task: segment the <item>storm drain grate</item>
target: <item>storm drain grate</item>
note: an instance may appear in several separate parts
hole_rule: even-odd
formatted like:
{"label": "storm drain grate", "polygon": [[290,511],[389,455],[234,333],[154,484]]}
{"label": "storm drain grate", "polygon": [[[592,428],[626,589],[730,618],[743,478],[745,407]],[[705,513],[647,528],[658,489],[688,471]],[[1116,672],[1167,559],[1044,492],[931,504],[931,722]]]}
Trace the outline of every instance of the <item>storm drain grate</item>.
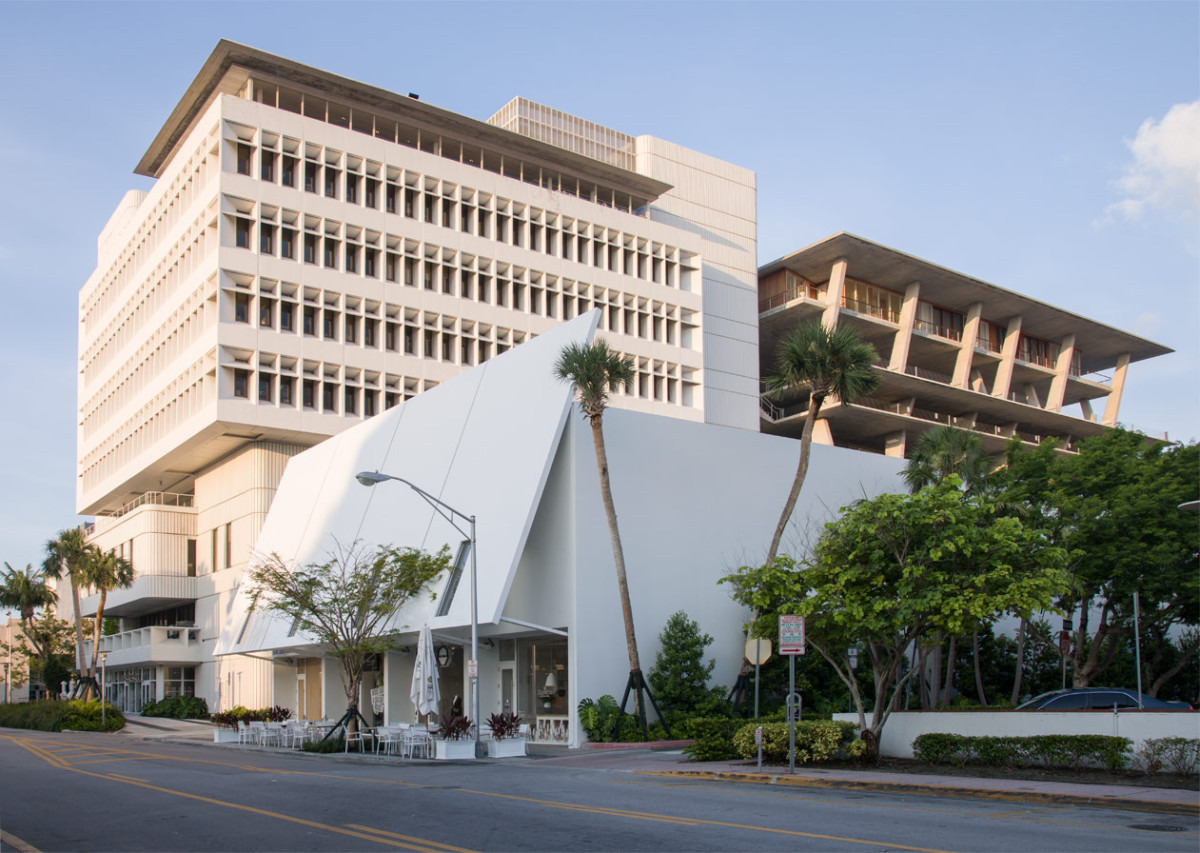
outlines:
{"label": "storm drain grate", "polygon": [[1137,830],[1157,832],[1180,832],[1185,831],[1185,827],[1175,825],[1163,824],[1134,824],[1129,826],[1129,828]]}

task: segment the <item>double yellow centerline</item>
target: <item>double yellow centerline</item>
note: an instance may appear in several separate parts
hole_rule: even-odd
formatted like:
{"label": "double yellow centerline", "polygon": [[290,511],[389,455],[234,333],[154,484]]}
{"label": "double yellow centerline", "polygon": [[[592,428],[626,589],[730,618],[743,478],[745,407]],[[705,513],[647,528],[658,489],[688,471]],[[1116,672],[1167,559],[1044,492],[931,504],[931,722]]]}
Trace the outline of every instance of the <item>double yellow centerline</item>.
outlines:
{"label": "double yellow centerline", "polygon": [[[293,816],[269,810],[162,787],[137,778],[120,774],[100,773],[75,767],[63,758],[37,744],[21,739],[10,737],[12,741],[54,766],[64,770],[108,781],[118,782],[207,804],[219,806],[300,825],[420,853],[476,853],[471,850],[426,839],[351,824],[345,828]],[[157,758],[170,758],[165,756],[153,756]]]}
{"label": "double yellow centerline", "polygon": [[[120,782],[213,805],[217,805],[403,849],[428,853],[475,853],[468,849],[356,824],[339,827],[254,807],[161,787],[134,777],[83,770],[35,743],[9,736],[15,742],[53,765],[62,769],[111,781]],[[543,807],[594,815],[695,827],[715,827],[908,851],[912,853],[948,853],[941,850],[903,845],[890,841],[879,841],[786,829],[579,804],[459,787],[458,793],[515,801]],[[200,759],[184,759],[150,753],[121,752],[140,758],[218,764],[259,772],[288,775],[307,775],[348,781],[417,787],[422,785],[391,780],[375,780],[304,771],[288,771]],[[92,754],[85,757],[91,761],[99,760]]]}

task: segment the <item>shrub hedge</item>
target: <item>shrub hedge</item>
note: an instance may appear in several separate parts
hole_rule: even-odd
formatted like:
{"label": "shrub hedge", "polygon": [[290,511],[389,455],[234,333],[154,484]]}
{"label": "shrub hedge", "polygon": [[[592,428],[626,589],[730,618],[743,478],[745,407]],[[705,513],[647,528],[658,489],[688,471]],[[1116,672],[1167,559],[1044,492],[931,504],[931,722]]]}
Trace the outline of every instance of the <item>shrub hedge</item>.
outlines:
{"label": "shrub hedge", "polygon": [[148,703],[141,711],[141,715],[145,717],[171,718],[178,719],[208,719],[209,715],[206,700],[198,697],[174,696],[155,702]]}
{"label": "shrub hedge", "polygon": [[[763,755],[765,761],[779,763],[788,761],[788,724],[776,718],[750,720],[719,717],[703,717],[687,719],[683,734],[694,742],[683,751],[697,761],[727,760],[737,758],[753,758],[757,756],[754,734],[756,726],[763,726]],[[796,724],[796,757],[801,763],[829,760],[853,738],[856,726],[851,723],[806,719]]]}
{"label": "shrub hedge", "polygon": [[1133,742],[1127,738],[1101,735],[1042,735],[1021,737],[1013,736],[972,736],[944,733],[929,733],[918,736],[913,743],[913,751],[916,758],[923,761],[962,765],[971,764],[1012,767],[1024,766],[1065,767],[1074,769],[1099,764],[1110,770],[1123,770],[1129,765]]}
{"label": "shrub hedge", "polygon": [[1136,758],[1138,766],[1149,774],[1166,770],[1185,775],[1194,775],[1200,772],[1200,738],[1164,737],[1144,740],[1138,751]]}
{"label": "shrub hedge", "polygon": [[121,711],[109,703],[104,711],[105,722],[101,724],[101,708],[99,700],[49,700],[30,703],[20,703],[0,705],[0,727],[28,729],[43,731],[60,731],[68,729],[76,731],[115,731],[125,727],[125,718]]}
{"label": "shrub hedge", "polygon": [[219,727],[236,728],[239,721],[249,722],[254,721],[260,721],[281,722],[291,718],[293,712],[286,707],[274,706],[270,708],[254,709],[248,709],[242,706],[235,706],[232,710],[209,714],[210,721]]}

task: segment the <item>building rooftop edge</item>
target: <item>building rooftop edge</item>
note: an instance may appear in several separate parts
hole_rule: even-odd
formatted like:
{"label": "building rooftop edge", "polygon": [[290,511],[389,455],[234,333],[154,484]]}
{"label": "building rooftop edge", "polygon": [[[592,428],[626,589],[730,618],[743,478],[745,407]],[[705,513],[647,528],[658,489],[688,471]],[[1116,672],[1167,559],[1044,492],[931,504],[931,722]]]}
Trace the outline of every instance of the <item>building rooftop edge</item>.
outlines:
{"label": "building rooftop edge", "polygon": [[135,168],[134,173],[158,179],[167,161],[218,88],[220,82],[229,70],[236,66],[293,80],[298,84],[327,92],[335,98],[343,98],[405,115],[420,123],[466,134],[527,157],[579,173],[653,199],[672,189],[670,184],[575,153],[424,102],[226,39],[221,39],[201,68]]}
{"label": "building rooftop edge", "polygon": [[792,266],[797,260],[818,250],[833,250],[839,254],[848,254],[856,249],[869,251],[878,255],[888,255],[945,276],[953,277],[982,289],[995,292],[1030,307],[1054,312],[1072,319],[1093,331],[1102,331],[1119,337],[1130,351],[1134,360],[1141,360],[1175,352],[1172,348],[1083,316],[1010,289],[1005,288],[845,231],[840,231],[758,267],[759,278]]}

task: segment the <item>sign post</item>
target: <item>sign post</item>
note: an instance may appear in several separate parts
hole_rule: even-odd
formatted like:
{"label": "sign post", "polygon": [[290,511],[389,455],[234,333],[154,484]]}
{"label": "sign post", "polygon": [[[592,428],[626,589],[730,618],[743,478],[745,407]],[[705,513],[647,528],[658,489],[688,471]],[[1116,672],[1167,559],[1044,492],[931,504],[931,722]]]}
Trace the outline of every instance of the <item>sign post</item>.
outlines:
{"label": "sign post", "polygon": [[794,773],[795,739],[795,724],[797,715],[793,712],[793,708],[799,708],[798,697],[795,690],[795,655],[805,654],[805,641],[804,618],[798,615],[780,614],[779,619],[779,654],[789,656],[789,693],[787,703],[787,710],[789,729],[789,773]]}

